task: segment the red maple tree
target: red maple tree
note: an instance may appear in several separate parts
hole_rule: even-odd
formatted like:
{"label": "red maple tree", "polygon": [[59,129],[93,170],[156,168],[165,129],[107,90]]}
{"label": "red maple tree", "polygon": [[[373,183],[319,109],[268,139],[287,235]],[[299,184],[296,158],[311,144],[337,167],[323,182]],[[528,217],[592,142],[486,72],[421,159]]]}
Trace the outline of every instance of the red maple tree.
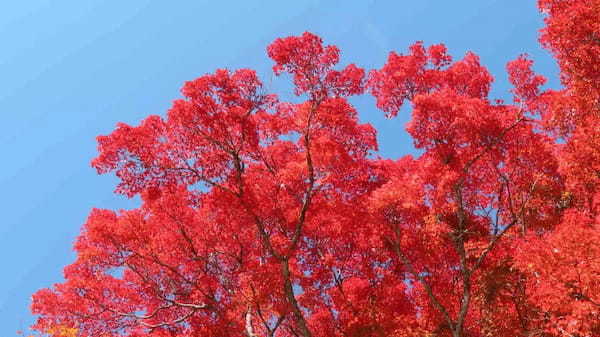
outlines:
{"label": "red maple tree", "polygon": [[[300,103],[286,102],[266,92],[254,70],[220,70],[186,83],[166,117],[150,116],[138,126],[119,124],[111,135],[98,137],[100,155],[91,164],[101,173],[114,172],[121,179],[116,192],[142,198],[141,207],[129,211],[93,210],[75,244],[78,259],[65,269],[65,282],[34,294],[32,309],[39,317],[34,329],[50,336],[180,336],[312,337],[316,336],[600,336],[600,0],[539,0],[539,8],[547,15],[541,43],[553,52],[561,68],[562,90],[540,90],[546,79],[532,71],[532,61],[524,55],[507,64],[514,100],[508,103],[488,97],[493,78],[472,52],[454,62],[443,45],[413,44],[406,54],[391,53],[385,66],[367,73],[353,64],[339,68],[339,50],[312,34],[278,39],[267,48],[276,75],[290,74]],[[392,160],[377,157],[376,130],[361,122],[347,97],[366,93],[374,95],[378,107],[393,118],[407,102],[413,109],[407,129],[422,155]]]}

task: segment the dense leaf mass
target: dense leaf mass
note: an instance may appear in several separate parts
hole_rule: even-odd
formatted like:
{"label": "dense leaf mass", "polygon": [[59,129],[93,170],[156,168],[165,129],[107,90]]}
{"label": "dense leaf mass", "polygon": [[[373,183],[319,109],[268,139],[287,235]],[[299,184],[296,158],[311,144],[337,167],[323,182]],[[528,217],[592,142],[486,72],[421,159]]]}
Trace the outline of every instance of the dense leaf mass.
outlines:
{"label": "dense leaf mass", "polygon": [[[539,7],[546,16],[540,42],[553,52],[561,68],[562,90],[543,90],[545,78],[532,71],[533,61],[523,54],[507,65],[514,100],[510,104],[488,97],[493,78],[473,52],[454,62],[443,45],[412,44],[406,54],[391,52],[383,68],[367,72],[355,65],[338,66],[340,51],[312,33],[278,39],[267,48],[276,75],[287,74],[295,86],[296,101],[287,102],[266,91],[254,70],[220,70],[186,83],[166,116],[149,116],[136,127],[120,123],[110,135],[98,137],[99,156],[91,163],[101,173],[113,172],[121,179],[116,191],[129,197],[141,195],[141,207],[130,210],[92,210],[74,247],[78,259],[65,269],[65,281],[33,295],[32,311],[39,317],[34,329],[47,336],[259,337],[364,336],[509,336],[600,336],[600,0],[538,0]],[[368,124],[361,124],[349,96],[372,93],[379,108],[392,118],[408,103],[412,116],[407,128],[421,154],[392,160],[377,156],[376,131]]]}

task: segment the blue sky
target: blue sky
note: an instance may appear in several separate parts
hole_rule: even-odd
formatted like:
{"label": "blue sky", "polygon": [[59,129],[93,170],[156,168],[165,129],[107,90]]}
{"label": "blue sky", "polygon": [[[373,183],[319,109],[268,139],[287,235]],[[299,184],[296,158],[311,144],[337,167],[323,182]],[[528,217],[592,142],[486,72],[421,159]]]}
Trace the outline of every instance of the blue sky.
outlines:
{"label": "blue sky", "polygon": [[[540,48],[536,38],[543,21],[532,0],[390,1],[376,0],[346,1],[92,1],[29,0],[25,1],[3,1],[0,7],[0,154],[0,257],[3,273],[0,279],[0,336],[14,336],[17,329],[24,329],[34,320],[28,310],[32,292],[61,281],[63,267],[75,258],[70,246],[91,208],[132,208],[137,202],[112,194],[117,179],[109,175],[99,177],[88,163],[96,154],[95,136],[110,132],[117,122],[136,123],[149,114],[163,114],[178,95],[183,82],[223,67],[234,68],[247,67],[256,69],[267,84],[286,97],[292,94],[276,87],[289,88],[280,80],[271,80],[270,63],[264,49],[275,38],[309,31],[319,34],[326,42],[340,46],[343,63],[351,62],[368,69],[381,66],[390,50],[403,51],[417,39],[428,44],[444,42],[456,59],[469,50],[478,54],[496,78],[494,92],[497,97],[505,97],[508,88],[504,65],[524,51],[536,60],[535,70],[551,78],[549,85],[558,87],[556,65],[548,53]],[[371,123],[378,129],[381,154],[389,158],[412,152],[412,143],[404,131],[407,114],[393,120],[385,120],[382,113],[375,109],[371,96],[354,100],[363,120]]]}

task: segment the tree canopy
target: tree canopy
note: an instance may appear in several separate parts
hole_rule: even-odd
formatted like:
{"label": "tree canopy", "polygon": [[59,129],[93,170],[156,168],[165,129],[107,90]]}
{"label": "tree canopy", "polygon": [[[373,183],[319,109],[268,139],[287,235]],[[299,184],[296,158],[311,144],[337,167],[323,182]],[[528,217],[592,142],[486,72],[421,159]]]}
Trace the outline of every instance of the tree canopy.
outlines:
{"label": "tree canopy", "polygon": [[[137,126],[119,124],[111,134],[97,137],[99,154],[91,163],[101,173],[115,173],[121,181],[115,191],[130,197],[141,195],[141,207],[130,210],[93,209],[75,244],[76,261],[65,268],[65,281],[35,293],[31,310],[39,317],[33,328],[48,336],[256,337],[379,336],[600,336],[600,0],[538,0],[546,25],[539,40],[559,62],[562,90],[542,90],[546,79],[532,70],[533,61],[525,54],[506,65],[512,86],[512,103],[489,97],[493,77],[473,52],[455,61],[443,45],[413,44],[405,53],[391,52],[383,68],[366,71],[354,64],[339,65],[340,50],[311,33],[277,39],[266,49],[276,75],[288,74],[298,99],[290,103],[267,91],[253,69],[219,70],[185,83],[181,91],[184,97],[175,101],[165,116],[149,116]],[[378,108],[393,119],[407,103],[412,117],[407,128],[421,154],[392,160],[377,155],[376,131],[370,124],[361,124],[349,96],[373,94]]]}

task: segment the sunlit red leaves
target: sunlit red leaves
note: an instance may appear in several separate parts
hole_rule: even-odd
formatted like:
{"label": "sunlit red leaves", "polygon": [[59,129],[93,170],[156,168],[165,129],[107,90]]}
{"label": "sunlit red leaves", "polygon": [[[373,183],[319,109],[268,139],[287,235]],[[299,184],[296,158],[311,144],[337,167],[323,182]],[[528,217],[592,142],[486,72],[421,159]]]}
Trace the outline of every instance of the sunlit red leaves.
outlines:
{"label": "sunlit red leaves", "polygon": [[420,41],[410,47],[410,53],[406,55],[398,54],[391,52],[385,65],[379,70],[370,71],[369,80],[369,86],[370,90],[377,100],[377,106],[391,116],[396,115],[406,100],[413,100],[416,96],[446,89],[450,89],[458,94],[466,97],[486,99],[493,79],[485,67],[481,66],[478,57],[472,53],[467,53],[463,59],[451,64],[451,57],[446,54],[446,48],[442,45],[433,45],[426,49]]}
{"label": "sunlit red leaves", "polygon": [[542,76],[534,74],[532,69],[533,61],[528,58],[527,55],[522,55],[518,58],[508,63],[507,68],[510,82],[513,84],[514,88],[512,91],[515,97],[517,103],[528,103],[539,95],[541,86],[546,82],[546,79]]}
{"label": "sunlit red leaves", "polygon": [[563,222],[556,230],[540,237],[532,236],[527,238],[517,251],[516,259],[520,269],[527,273],[527,290],[529,299],[549,315],[550,319],[543,323],[551,332],[560,329],[572,334],[587,334],[600,328],[600,298],[597,291],[600,287],[600,243],[598,222],[571,209],[565,216]]}
{"label": "sunlit red leaves", "polygon": [[[595,336],[598,332],[600,253],[597,242],[600,213],[600,132],[594,91],[597,87],[593,36],[599,27],[590,17],[600,11],[595,1],[538,1],[548,15],[542,41],[557,54],[566,87],[558,91],[542,90],[545,79],[532,71],[532,61],[523,55],[507,65],[515,104],[489,98],[492,77],[473,52],[454,62],[443,45],[412,44],[407,55],[391,52],[383,68],[368,73],[353,64],[338,68],[340,50],[310,33],[275,40],[267,49],[277,75],[288,73],[295,84],[296,102],[285,102],[266,92],[254,70],[220,70],[186,83],[165,117],[150,116],[137,126],[121,124],[110,135],[98,137],[100,155],[91,163],[100,173],[115,172],[121,181],[116,192],[141,197],[142,205],[134,210],[92,210],[75,245],[77,260],[65,269],[65,282],[35,293],[31,310],[40,317],[34,328],[43,333],[88,336],[148,336],[161,337],[224,336],[275,337],[300,336],[559,336],[570,334]],[[421,153],[394,161],[377,157],[376,129],[359,121],[357,112],[347,98],[367,91],[374,95],[379,108],[392,117],[408,102],[412,109],[407,129]],[[582,18],[581,27],[573,26],[572,17]]]}
{"label": "sunlit red leaves", "polygon": [[296,87],[294,92],[298,95],[309,93],[314,98],[323,98],[329,95],[342,96],[348,96],[362,93],[363,89],[362,83],[364,76],[364,70],[352,64],[340,71],[332,69],[339,61],[339,49],[335,46],[323,46],[321,38],[311,33],[306,32],[302,35],[276,39],[267,49],[268,55],[275,63],[273,70],[276,75],[286,72],[292,75]]}
{"label": "sunlit red leaves", "polygon": [[[185,98],[175,101],[165,119],[153,115],[136,127],[121,124],[111,135],[99,137],[100,156],[92,162],[100,173],[115,171],[121,180],[118,192],[131,196],[141,193],[143,205],[137,210],[115,212],[93,210],[76,245],[78,260],[66,269],[66,282],[36,296],[34,310],[48,315],[40,319],[40,325],[67,322],[77,325],[86,334],[122,332],[133,336],[142,331],[156,333],[169,329],[181,335],[200,333],[216,336],[236,334],[247,329],[238,316],[250,314],[258,332],[269,332],[262,323],[281,320],[283,334],[290,333],[300,325],[297,316],[292,317],[295,304],[289,299],[287,283],[308,288],[314,282],[326,282],[310,276],[317,265],[308,261],[326,252],[337,254],[331,238],[345,232],[360,212],[352,204],[370,189],[370,165],[366,158],[376,149],[375,132],[370,126],[359,124],[356,111],[342,96],[362,93],[364,70],[352,65],[340,71],[331,68],[338,62],[337,47],[322,47],[320,38],[307,33],[302,37],[276,41],[268,50],[282,69],[296,75],[298,92],[309,92],[309,100],[301,104],[279,103],[274,96],[265,94],[254,72],[249,70],[221,70],[186,83],[182,91]],[[321,301],[297,295],[302,306],[314,307]],[[334,244],[348,244],[348,240],[341,236]],[[89,315],[78,316],[83,307],[90,310]],[[323,54],[313,60],[313,53]],[[282,275],[283,265],[289,271]]]}
{"label": "sunlit red leaves", "polygon": [[538,7],[546,14],[545,21],[546,26],[542,30],[541,43],[554,53],[561,69],[561,80],[571,93],[572,98],[580,110],[575,118],[583,117],[593,112],[597,114],[600,109],[598,105],[600,98],[600,25],[597,14],[600,10],[600,1],[596,0],[581,1],[565,0],[538,0]]}

